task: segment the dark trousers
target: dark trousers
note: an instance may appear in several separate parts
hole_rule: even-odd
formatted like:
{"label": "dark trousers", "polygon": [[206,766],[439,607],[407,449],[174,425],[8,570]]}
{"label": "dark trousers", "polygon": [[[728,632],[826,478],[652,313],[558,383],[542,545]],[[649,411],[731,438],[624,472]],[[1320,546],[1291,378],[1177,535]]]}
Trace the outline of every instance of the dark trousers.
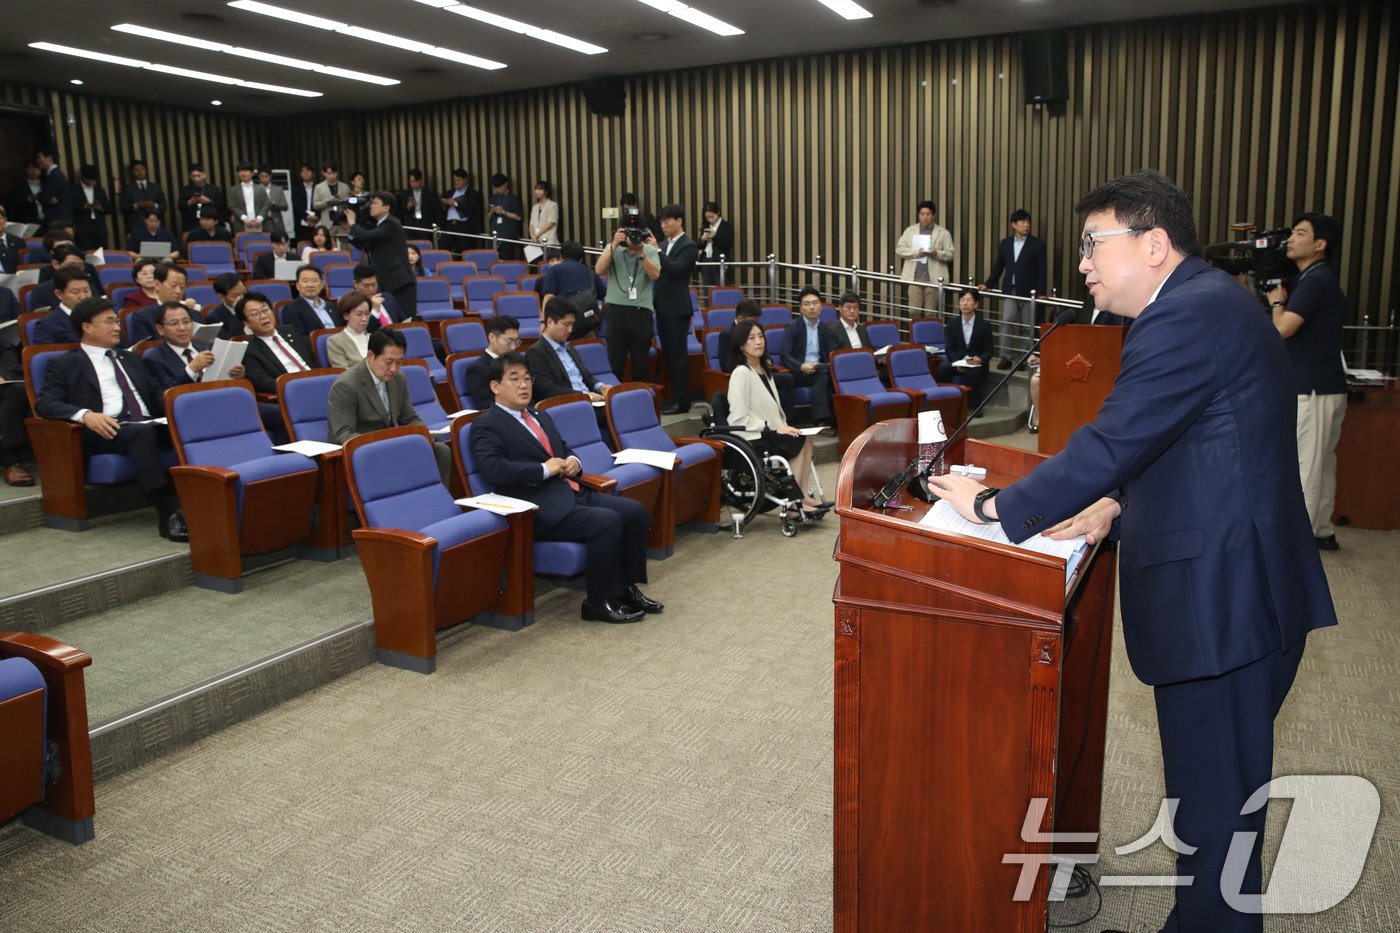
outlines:
{"label": "dark trousers", "polygon": [[172,448],[167,428],[149,421],[136,423],[123,423],[115,437],[108,439],[84,428],[81,435],[84,457],[112,453],[124,454],[132,460],[138,480],[149,501],[163,518],[179,504],[171,490],[169,476],[161,458],[160,450]]}
{"label": "dark trousers", "polygon": [[831,396],[831,384],[829,372],[825,370],[806,375],[799,370],[791,373],[794,387],[809,387],[811,391],[810,405],[812,422],[832,419]]}
{"label": "dark trousers", "polygon": [[[441,248],[447,249],[458,255],[464,251],[489,246],[485,242],[461,236],[448,236],[443,238],[439,244]],[[444,220],[439,226],[442,231],[453,234],[465,234],[470,233],[469,224],[465,221]],[[480,274],[486,274],[488,270],[482,269]]]}
{"label": "dark trousers", "polygon": [[690,403],[688,377],[689,364],[688,343],[692,320],[689,311],[683,316],[658,316],[656,320],[663,355],[671,381],[671,401],[681,408],[688,407]]}
{"label": "dark trousers", "polygon": [[1180,799],[1173,824],[1178,840],[1197,849],[1192,855],[1177,854],[1176,875],[1195,877],[1191,885],[1176,887],[1176,904],[1164,924],[1165,933],[1262,931],[1263,915],[1236,913],[1221,895],[1221,873],[1235,833],[1255,833],[1253,847],[1239,892],[1257,895],[1261,884],[1261,852],[1267,807],[1241,817],[1242,805],[1272,776],[1274,721],[1295,678],[1306,641],[1304,637],[1288,647],[1226,674],[1154,688],[1163,757],[1166,797]]}
{"label": "dark trousers", "polygon": [[601,493],[585,488],[577,494],[575,507],[562,519],[547,528],[536,528],[536,539],[542,541],[571,541],[585,544],[587,552],[587,589],[589,602],[619,598],[629,585],[646,582],[646,545],[651,519],[647,509],[636,500]]}
{"label": "dark trousers", "polygon": [[606,310],[606,342],[610,367],[620,379],[625,379],[624,365],[630,359],[632,363],[631,381],[649,381],[649,366],[648,361],[653,333],[652,309],[622,305],[609,305]]}
{"label": "dark trousers", "polygon": [[0,468],[8,467],[20,461],[24,450],[28,445],[28,434],[23,420],[29,415],[29,407],[23,383],[0,383]]}
{"label": "dark trousers", "polygon": [[988,374],[986,370],[980,367],[973,369],[954,369],[949,359],[945,359],[940,362],[937,381],[941,383],[950,383],[966,386],[971,390],[968,401],[969,408],[973,407],[980,403],[983,389]]}
{"label": "dark trousers", "polygon": [[262,423],[274,445],[283,444],[290,442],[290,437],[283,419],[280,407],[277,402],[258,401],[257,406]]}
{"label": "dark trousers", "polygon": [[390,292],[397,303],[403,315],[402,321],[411,321],[416,320],[417,316],[416,302],[417,298],[417,281],[412,281]]}

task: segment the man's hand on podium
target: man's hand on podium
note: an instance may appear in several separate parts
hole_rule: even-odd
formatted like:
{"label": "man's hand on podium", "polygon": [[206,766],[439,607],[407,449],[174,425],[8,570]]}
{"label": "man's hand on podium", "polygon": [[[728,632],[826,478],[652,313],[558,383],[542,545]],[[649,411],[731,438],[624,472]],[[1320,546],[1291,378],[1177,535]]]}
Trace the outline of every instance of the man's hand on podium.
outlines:
{"label": "man's hand on podium", "polygon": [[[971,478],[954,474],[930,475],[928,481],[929,486],[964,518],[970,522],[977,524],[983,524],[974,511],[974,498],[987,487]],[[995,498],[991,498],[983,507],[984,513],[994,519],[998,516],[995,507]]]}
{"label": "man's hand on podium", "polygon": [[1113,523],[1122,511],[1118,501],[1104,496],[1077,515],[1060,523],[1045,531],[1042,535],[1058,540],[1084,535],[1088,544],[1093,545],[1108,537]]}

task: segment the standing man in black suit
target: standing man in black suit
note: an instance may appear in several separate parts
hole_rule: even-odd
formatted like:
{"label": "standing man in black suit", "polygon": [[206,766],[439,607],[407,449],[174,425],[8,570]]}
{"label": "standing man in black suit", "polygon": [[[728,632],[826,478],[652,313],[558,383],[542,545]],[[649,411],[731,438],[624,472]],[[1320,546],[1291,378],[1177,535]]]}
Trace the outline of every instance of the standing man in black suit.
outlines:
{"label": "standing man in black suit", "polygon": [[42,209],[44,223],[51,225],[56,220],[72,218],[72,201],[70,184],[66,176],[56,164],[56,151],[50,147],[43,147],[36,153],[36,160],[41,172],[40,182],[41,186],[38,203]]}
{"label": "standing man in black suit", "polygon": [[293,184],[290,192],[295,228],[293,232],[295,242],[311,240],[315,227],[319,222],[319,214],[313,209],[314,193],[316,185],[316,170],[309,162],[302,162],[299,167],[298,181]]}
{"label": "standing man in black suit", "polygon": [[422,171],[416,167],[408,172],[408,187],[398,195],[399,218],[405,227],[430,228],[435,225],[441,226],[445,219],[442,201],[436,194],[427,189]]}
{"label": "standing man in black suit", "polygon": [[218,187],[209,183],[202,163],[190,163],[188,175],[189,183],[182,187],[180,193],[180,209],[183,232],[191,232],[199,227],[198,221],[202,216],[209,215],[222,219],[225,207],[223,194]]}
{"label": "standing man in black suit", "polygon": [[169,204],[165,194],[158,184],[148,178],[148,167],[144,161],[137,159],[131,162],[128,169],[130,177],[127,183],[123,186],[119,196],[119,208],[124,218],[127,235],[143,229],[145,216],[150,211],[155,211],[160,218],[163,226],[165,212]]}
{"label": "standing man in black suit", "polygon": [[671,399],[662,409],[664,415],[688,412],[690,407],[688,376],[689,363],[688,338],[692,331],[693,310],[690,301],[690,279],[699,257],[699,247],[684,231],[684,208],[674,203],[663,206],[659,221],[666,239],[659,247],[660,275],[654,284],[654,303],[661,348],[670,375]]}
{"label": "standing man in black suit", "polygon": [[[960,319],[945,330],[945,356],[939,366],[938,382],[959,384],[970,387],[969,408],[979,404],[982,387],[988,375],[993,349],[992,325],[978,312],[979,289],[968,287],[961,291],[959,299]],[[958,361],[966,362],[967,366],[953,366]]]}
{"label": "standing man in black suit", "polygon": [[[1039,296],[1046,294],[1047,254],[1045,241],[1030,234],[1031,215],[1025,209],[1018,209],[1009,217],[1013,233],[1001,241],[993,268],[981,288],[999,288],[1006,294],[1028,298],[1032,292]],[[1012,358],[1021,348],[1029,347],[1035,336],[1032,332],[1034,324],[1031,302],[1008,297],[1001,302],[1002,323],[1000,329],[1001,363],[1006,367],[1012,366]],[[1024,332],[1015,333],[1010,325],[1014,322],[1020,325]]]}
{"label": "standing man in black suit", "polygon": [[[444,210],[444,227],[450,232],[460,234],[480,234],[483,229],[483,205],[481,193],[475,187],[471,173],[462,168],[454,168],[451,173],[452,188],[443,192],[440,202]],[[454,238],[446,244],[456,252],[482,246],[477,242],[460,238]]]}
{"label": "standing man in black suit", "polygon": [[540,337],[524,355],[534,384],[533,401],[537,402],[559,395],[580,392],[589,396],[590,401],[602,401],[612,386],[595,378],[583,363],[576,350],[568,344],[576,316],[572,307],[563,298],[554,298],[546,305],[544,325]]}
{"label": "standing man in black suit", "polygon": [[80,183],[73,191],[74,220],[76,225],[76,245],[85,250],[93,250],[106,247],[108,243],[108,218],[112,211],[112,204],[106,190],[100,185],[98,169],[93,164],[83,164],[80,169]]}
{"label": "standing man in black suit", "polygon": [[587,597],[582,606],[583,620],[623,623],[639,621],[644,613],[660,613],[665,607],[644,595],[637,585],[646,581],[646,541],[651,519],[644,506],[626,497],[603,494],[581,485],[582,466],[564,442],[547,413],[530,409],[531,379],[524,357],[512,351],[493,361],[489,375],[494,404],[471,425],[470,451],[481,477],[501,494],[530,501],[540,506],[534,514],[534,540],[582,542],[587,550]]}
{"label": "standing man in black suit", "polygon": [[859,322],[861,307],[861,300],[858,293],[848,290],[841,295],[838,306],[838,320],[829,326],[836,342],[836,349],[871,349],[871,342],[865,325]]}
{"label": "standing man in black suit", "polygon": [[167,430],[150,419],[163,415],[163,397],[157,393],[144,367],[131,352],[117,349],[121,337],[118,315],[107,298],[87,298],[73,308],[72,321],[80,335],[80,347],[50,361],[35,409],[39,417],[76,422],[85,428],[81,435],[84,457],[105,453],[123,453],[133,461],[139,482],[158,514],[160,535],[174,541],[188,541],[186,523],[159,451],[170,446]]}
{"label": "standing man in black suit", "polygon": [[379,191],[369,197],[368,212],[373,223],[358,224],[356,211],[348,205],[345,209],[346,222],[350,225],[349,237],[352,243],[367,254],[369,264],[373,267],[378,286],[393,296],[404,321],[416,319],[417,281],[408,263],[407,240],[402,223],[393,214],[396,204],[396,198],[389,192]]}

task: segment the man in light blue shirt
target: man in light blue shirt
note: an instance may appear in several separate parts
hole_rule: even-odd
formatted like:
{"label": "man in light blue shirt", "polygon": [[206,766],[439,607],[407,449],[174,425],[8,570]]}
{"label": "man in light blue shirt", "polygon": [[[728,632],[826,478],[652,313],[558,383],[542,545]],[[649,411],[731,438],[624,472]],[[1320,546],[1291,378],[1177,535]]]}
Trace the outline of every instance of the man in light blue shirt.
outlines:
{"label": "man in light blue shirt", "polygon": [[573,348],[568,343],[576,316],[572,307],[565,299],[557,297],[549,301],[545,309],[545,320],[541,337],[525,354],[534,384],[533,400],[537,402],[550,397],[571,393],[585,393],[592,402],[601,402],[613,386],[594,377]]}

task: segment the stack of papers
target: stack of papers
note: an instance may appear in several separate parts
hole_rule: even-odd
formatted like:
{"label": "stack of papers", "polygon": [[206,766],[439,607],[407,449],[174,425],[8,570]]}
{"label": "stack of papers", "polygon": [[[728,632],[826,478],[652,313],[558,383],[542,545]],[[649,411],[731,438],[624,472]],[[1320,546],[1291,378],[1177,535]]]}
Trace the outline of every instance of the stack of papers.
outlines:
{"label": "stack of papers", "polygon": [[676,462],[676,454],[671,452],[637,448],[628,448],[613,454],[616,464],[638,463],[666,470],[673,470]]}
{"label": "stack of papers", "polygon": [[491,493],[486,495],[475,496],[454,500],[459,506],[483,509],[497,514],[504,515],[516,514],[538,509],[538,505],[529,501]]}
{"label": "stack of papers", "polygon": [[969,363],[966,357],[965,357],[950,364],[953,368],[970,369],[977,368],[980,364]]}
{"label": "stack of papers", "polygon": [[1055,557],[1066,561],[1066,586],[1089,547],[1083,536],[1062,540],[1056,540],[1036,534],[1018,544],[1010,541],[999,523],[983,524],[970,522],[957,513],[946,501],[939,500],[918,523],[937,530],[972,537],[1005,545],[1025,551]]}
{"label": "stack of papers", "polygon": [[336,444],[307,440],[303,440],[280,445],[274,445],[272,449],[279,451],[297,453],[310,458],[320,455],[340,450],[341,446]]}

